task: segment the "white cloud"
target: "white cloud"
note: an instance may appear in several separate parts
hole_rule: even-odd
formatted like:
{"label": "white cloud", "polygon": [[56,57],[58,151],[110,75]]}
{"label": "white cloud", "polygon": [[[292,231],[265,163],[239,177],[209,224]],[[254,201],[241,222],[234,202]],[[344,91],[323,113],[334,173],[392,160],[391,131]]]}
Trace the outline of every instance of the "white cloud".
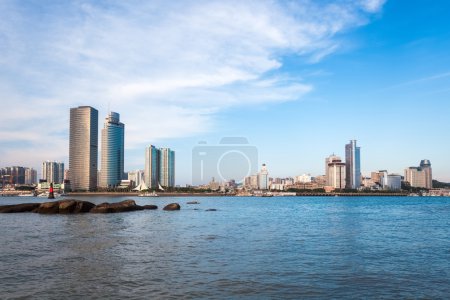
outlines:
{"label": "white cloud", "polygon": [[335,52],[340,47],[335,35],[353,27],[364,25],[371,13],[379,11],[383,4],[383,0],[349,1],[345,0],[333,2],[304,0],[295,2],[259,1],[152,1],[148,3],[137,1],[100,2],[76,1],[69,3],[42,4],[37,11],[32,5],[13,1],[1,1],[0,7],[0,96],[2,100],[0,141],[8,141],[8,149],[2,148],[2,163],[12,162],[19,155],[12,145],[14,140],[32,143],[37,153],[51,150],[41,144],[54,145],[55,153],[67,153],[67,133],[69,108],[78,105],[90,105],[105,110],[109,102],[113,110],[120,112],[127,127],[127,147],[138,147],[158,139],[194,135],[214,128],[214,115],[224,109],[244,105],[297,100],[314,88],[305,78],[301,81],[286,72],[281,73],[283,55],[297,55],[306,62],[316,62]]}

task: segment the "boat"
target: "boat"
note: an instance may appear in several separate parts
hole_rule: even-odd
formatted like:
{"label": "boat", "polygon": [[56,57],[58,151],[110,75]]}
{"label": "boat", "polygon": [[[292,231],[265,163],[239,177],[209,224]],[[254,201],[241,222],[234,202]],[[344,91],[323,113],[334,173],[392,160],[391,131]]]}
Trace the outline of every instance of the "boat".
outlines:
{"label": "boat", "polygon": [[154,190],[153,192],[149,193],[151,192],[146,192],[138,195],[138,197],[157,197],[159,196]]}
{"label": "boat", "polygon": [[32,197],[36,196],[32,193],[27,193],[29,194],[18,194],[19,197]]}

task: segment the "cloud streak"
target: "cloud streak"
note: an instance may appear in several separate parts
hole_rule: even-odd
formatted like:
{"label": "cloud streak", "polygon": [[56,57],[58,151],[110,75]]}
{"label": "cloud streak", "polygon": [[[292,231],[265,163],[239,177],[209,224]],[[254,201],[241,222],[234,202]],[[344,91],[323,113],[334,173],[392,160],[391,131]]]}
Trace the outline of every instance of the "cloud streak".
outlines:
{"label": "cloud streak", "polygon": [[[133,148],[161,139],[195,135],[213,128],[215,115],[223,110],[244,105],[255,105],[298,100],[313,89],[307,78],[300,79],[283,71],[283,56],[292,55],[307,63],[317,62],[339,49],[338,35],[349,29],[366,24],[372,14],[380,10],[384,2],[379,0],[355,1],[342,0],[331,3],[327,1],[185,1],[169,3],[162,1],[143,2],[139,1],[96,2],[86,1],[35,3],[22,4],[15,1],[3,1],[0,6],[0,96],[7,109],[1,110],[0,140],[11,143],[15,140],[30,142],[38,151],[46,151],[40,159],[65,159],[67,151],[68,110],[75,105],[91,105],[104,111],[109,102],[112,109],[121,113],[127,128],[127,146]],[[18,163],[16,149],[2,147],[0,153],[5,163]],[[42,139],[53,146],[42,147]]]}

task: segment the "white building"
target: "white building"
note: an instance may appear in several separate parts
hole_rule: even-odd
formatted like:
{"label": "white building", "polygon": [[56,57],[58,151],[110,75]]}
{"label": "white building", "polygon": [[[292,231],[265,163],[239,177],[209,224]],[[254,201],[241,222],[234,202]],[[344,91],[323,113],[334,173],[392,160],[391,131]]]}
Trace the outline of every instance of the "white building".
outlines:
{"label": "white building", "polygon": [[128,172],[128,180],[132,181],[132,184],[134,187],[139,186],[144,182],[144,171],[142,170],[134,170],[136,171],[132,171]]}
{"label": "white building", "polygon": [[294,183],[311,183],[312,181],[312,176],[309,174],[305,174],[297,176],[294,179]]}
{"label": "white building", "polygon": [[269,187],[269,181],[268,172],[267,168],[265,164],[262,164],[262,166],[261,170],[258,174],[258,188],[262,190],[267,190]]}

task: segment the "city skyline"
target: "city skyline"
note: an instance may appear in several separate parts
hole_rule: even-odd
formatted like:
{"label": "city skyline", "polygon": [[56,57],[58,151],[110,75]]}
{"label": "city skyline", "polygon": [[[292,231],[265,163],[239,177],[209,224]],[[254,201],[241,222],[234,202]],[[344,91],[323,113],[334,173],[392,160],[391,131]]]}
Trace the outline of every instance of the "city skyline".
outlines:
{"label": "city skyline", "polygon": [[127,127],[125,150],[125,171],[143,168],[142,151],[149,144],[166,145],[177,152],[177,184],[191,183],[191,149],[201,140],[213,145],[225,136],[244,136],[258,149],[259,162],[266,162],[275,177],[293,176],[304,173],[323,174],[323,158],[334,152],[341,157],[345,156],[342,146],[345,141],[356,139],[362,147],[361,173],[368,177],[372,171],[388,169],[393,173],[404,174],[404,168],[416,166],[418,161],[428,158],[433,164],[433,178],[450,183],[450,162],[447,156],[448,142],[444,139],[450,127],[446,113],[450,107],[449,100],[450,60],[447,54],[450,43],[446,11],[450,5],[444,2],[416,1],[412,4],[372,0],[365,1],[300,1],[293,4],[271,1],[227,3],[187,1],[178,6],[172,4],[144,5],[138,8],[131,3],[99,4],[77,2],[57,5],[46,2],[38,4],[7,1],[0,3],[0,28],[2,39],[0,66],[0,97],[12,105],[0,112],[0,152],[2,166],[28,166],[40,171],[43,160],[60,161],[69,166],[69,127],[68,108],[83,105],[95,107],[103,117],[111,110],[118,111]]}

